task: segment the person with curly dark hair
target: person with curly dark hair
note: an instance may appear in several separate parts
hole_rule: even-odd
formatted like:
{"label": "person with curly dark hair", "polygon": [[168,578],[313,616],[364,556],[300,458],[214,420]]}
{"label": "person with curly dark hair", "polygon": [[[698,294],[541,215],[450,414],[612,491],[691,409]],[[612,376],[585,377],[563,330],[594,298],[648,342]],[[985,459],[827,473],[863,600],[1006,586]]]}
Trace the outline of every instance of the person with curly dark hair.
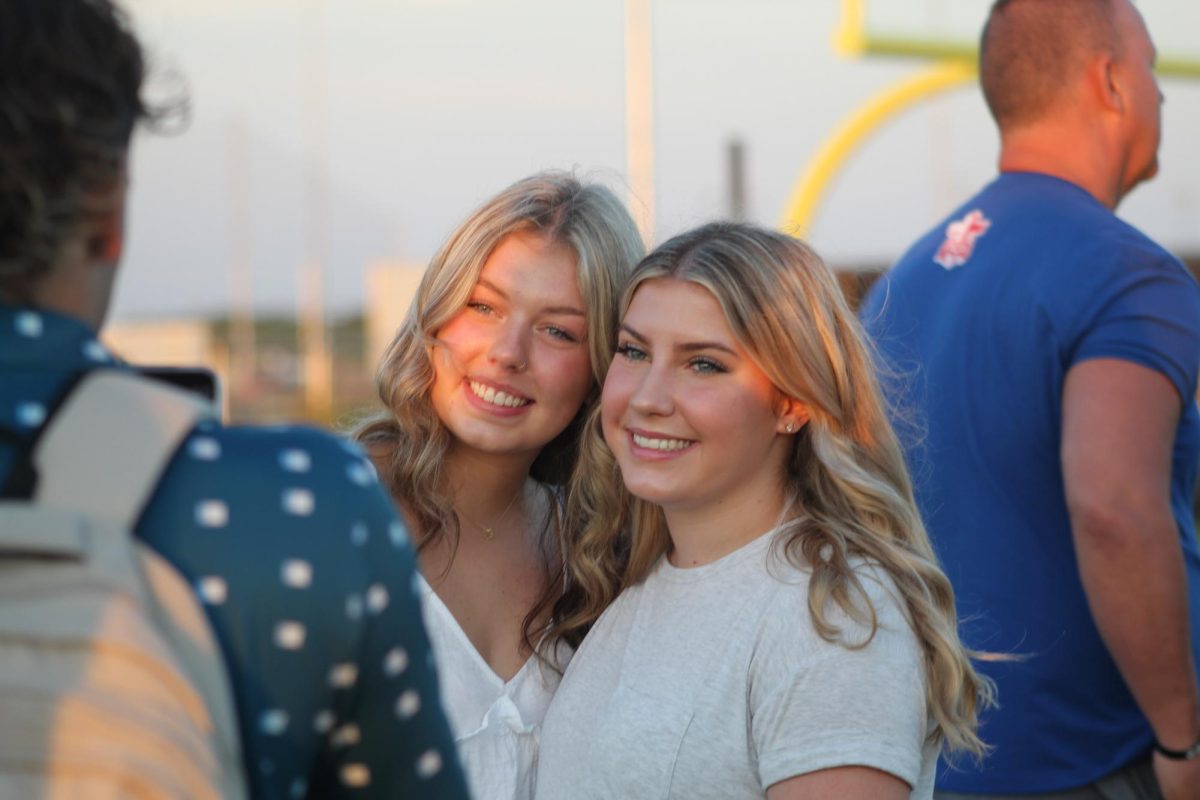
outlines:
{"label": "person with curly dark hair", "polygon": [[[133,524],[133,539],[169,563],[199,599],[223,659],[237,716],[244,784],[252,797],[466,797],[466,789],[439,699],[435,668],[414,587],[415,565],[406,530],[358,447],[314,430],[233,428],[207,421],[185,433]],[[131,135],[140,122],[160,123],[187,109],[180,101],[152,108],[141,99],[146,60],[125,16],[108,0],[3,0],[0,4],[0,499],[27,504],[54,475],[32,469],[34,448],[72,387],[101,373],[129,374],[96,338],[109,306],[122,252]],[[4,780],[23,741],[19,718],[0,710],[0,794],[11,796]],[[116,472],[128,466],[120,448],[96,456],[83,436],[76,460],[103,460]],[[102,727],[129,709],[94,719]],[[123,797],[131,776],[115,774]]]}

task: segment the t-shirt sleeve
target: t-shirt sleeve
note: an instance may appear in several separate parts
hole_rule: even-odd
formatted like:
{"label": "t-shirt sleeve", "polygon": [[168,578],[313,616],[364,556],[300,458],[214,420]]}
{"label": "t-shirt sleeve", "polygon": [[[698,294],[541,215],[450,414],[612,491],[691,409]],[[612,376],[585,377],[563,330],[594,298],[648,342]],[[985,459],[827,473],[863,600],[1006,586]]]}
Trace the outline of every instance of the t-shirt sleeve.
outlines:
{"label": "t-shirt sleeve", "polygon": [[408,536],[360,449],[311,429],[227,429],[206,422],[189,436],[172,462],[139,523],[136,533],[177,567],[194,586],[222,647],[236,701],[246,772],[254,797],[467,797],[449,728],[440,706],[436,676],[414,586],[415,562]]}
{"label": "t-shirt sleeve", "polygon": [[1072,365],[1089,359],[1112,358],[1133,362],[1159,372],[1169,379],[1184,402],[1190,402],[1195,393],[1200,362],[1200,288],[1183,266],[1164,254],[1158,259],[1135,264],[1136,255],[1128,255],[1118,260],[1110,277],[1097,276],[1099,293],[1092,303],[1069,359]]}
{"label": "t-shirt sleeve", "polygon": [[[753,661],[751,689],[752,740],[757,753],[760,782],[764,788],[799,775],[839,766],[863,766],[875,768],[915,785],[920,776],[929,723],[926,708],[922,661],[915,639],[890,594],[868,578],[863,581],[879,618],[879,629],[867,645],[855,648],[822,640],[815,632],[809,620],[805,592],[798,589],[788,602],[776,604],[772,624],[763,631],[772,636]],[[845,641],[854,644],[865,641],[869,628],[854,622],[831,606],[829,618],[843,630]]]}

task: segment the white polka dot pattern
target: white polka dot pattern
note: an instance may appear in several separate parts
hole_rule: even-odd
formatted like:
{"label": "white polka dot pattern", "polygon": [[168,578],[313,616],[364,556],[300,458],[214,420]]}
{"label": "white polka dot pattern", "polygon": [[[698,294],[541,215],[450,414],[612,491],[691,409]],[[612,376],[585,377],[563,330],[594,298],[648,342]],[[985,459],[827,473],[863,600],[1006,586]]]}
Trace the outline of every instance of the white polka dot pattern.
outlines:
{"label": "white polka dot pattern", "polygon": [[421,705],[420,696],[415,690],[409,689],[401,694],[396,703],[396,712],[399,717],[406,720],[411,718],[419,712]]}
{"label": "white polka dot pattern", "polygon": [[98,363],[105,363],[111,360],[108,352],[100,343],[94,340],[84,342],[82,350],[84,356],[91,361]]}
{"label": "white polka dot pattern", "polygon": [[341,769],[340,774],[341,782],[346,786],[352,788],[364,788],[370,784],[370,772],[366,765],[359,763],[345,764]]}
{"label": "white polka dot pattern", "polygon": [[313,513],[315,506],[315,499],[311,490],[296,488],[285,490],[282,499],[282,507],[286,513],[297,516],[308,516]]}
{"label": "white polka dot pattern", "polygon": [[221,455],[221,447],[219,442],[211,436],[197,436],[190,441],[188,445],[188,452],[190,456],[196,459],[206,461],[213,461],[219,459]]}
{"label": "white polka dot pattern", "polygon": [[306,561],[298,559],[291,559],[284,562],[281,567],[281,582],[287,587],[295,589],[306,589],[310,587],[312,582],[312,566]]}
{"label": "white polka dot pattern", "polygon": [[374,474],[371,468],[366,464],[362,462],[355,462],[347,466],[347,476],[351,482],[364,487],[371,485],[374,480]]}
{"label": "white polka dot pattern", "polygon": [[383,669],[386,676],[391,677],[395,677],[403,673],[407,669],[409,662],[407,651],[400,647],[395,647],[387,653],[384,660]]}
{"label": "white polka dot pattern", "polygon": [[373,584],[368,588],[366,596],[366,606],[369,613],[374,614],[380,614],[387,606],[390,600],[386,587],[381,584]]}
{"label": "white polka dot pattern", "polygon": [[289,718],[287,712],[281,709],[271,709],[262,713],[259,722],[259,728],[265,734],[274,736],[282,734],[288,728]]}
{"label": "white polka dot pattern", "polygon": [[313,722],[313,727],[316,732],[320,734],[325,734],[332,730],[335,723],[335,716],[331,710],[322,710],[315,715]]}
{"label": "white polka dot pattern", "polygon": [[15,316],[14,323],[15,330],[20,335],[27,338],[37,338],[41,336],[44,328],[42,316],[34,312],[25,311],[20,313]]}
{"label": "white polka dot pattern", "polygon": [[[347,795],[395,786],[401,796],[462,797],[460,776],[444,726],[426,727],[427,714],[440,721],[433,673],[423,668],[429,648],[420,630],[420,608],[408,590],[414,564],[409,533],[380,489],[379,473],[358,444],[336,441],[304,425],[228,429],[213,418],[198,422],[170,464],[143,515],[136,532],[185,574],[221,642],[239,698],[239,725],[246,738],[246,777],[253,796],[303,798],[325,785]],[[120,361],[89,331],[71,319],[0,305],[0,419],[21,432],[43,428],[67,377]],[[339,756],[314,763],[308,755],[337,743]],[[0,474],[12,446],[0,443]],[[373,703],[350,702],[360,692]]]}
{"label": "white polka dot pattern", "polygon": [[226,602],[228,595],[228,587],[226,582],[221,576],[206,576],[199,579],[197,583],[197,594],[206,605],[220,605]]}
{"label": "white polka dot pattern", "polygon": [[416,764],[416,769],[417,775],[423,779],[429,779],[435,776],[441,771],[443,764],[442,758],[436,750],[428,750],[421,755]]}
{"label": "white polka dot pattern", "polygon": [[331,687],[339,689],[344,689],[352,687],[356,682],[358,674],[357,666],[353,663],[341,663],[334,666],[331,670],[329,676],[329,683]]}
{"label": "white polka dot pattern", "polygon": [[306,628],[302,623],[294,621],[283,621],[276,625],[274,633],[274,641],[279,648],[287,650],[297,650],[303,647],[306,639]]}
{"label": "white polka dot pattern", "polygon": [[220,500],[210,499],[201,501],[195,506],[195,521],[200,527],[209,528],[222,528],[228,525],[229,519],[229,510],[227,504]]}
{"label": "white polka dot pattern", "polygon": [[24,427],[31,428],[35,428],[41,425],[46,419],[46,409],[41,403],[33,402],[22,402],[16,408],[16,417],[18,424]]}
{"label": "white polka dot pattern", "polygon": [[289,449],[281,452],[279,459],[280,465],[285,471],[293,473],[307,473],[311,468],[312,460],[310,454],[300,449]]}
{"label": "white polka dot pattern", "polygon": [[346,747],[357,745],[361,740],[360,728],[356,724],[349,723],[338,728],[332,735],[330,741],[336,747]]}

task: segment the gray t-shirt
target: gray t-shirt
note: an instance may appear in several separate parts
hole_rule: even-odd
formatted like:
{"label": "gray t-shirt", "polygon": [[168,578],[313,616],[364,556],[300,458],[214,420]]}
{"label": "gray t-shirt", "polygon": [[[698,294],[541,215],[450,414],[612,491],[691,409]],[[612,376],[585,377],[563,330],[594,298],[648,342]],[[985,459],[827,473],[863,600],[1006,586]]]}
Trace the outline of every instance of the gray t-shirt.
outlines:
{"label": "gray t-shirt", "polygon": [[[929,726],[921,652],[886,576],[862,562],[856,568],[878,617],[878,632],[865,647],[854,649],[822,640],[813,627],[807,606],[809,573],[788,563],[770,532],[714,563],[691,569],[674,568],[664,557],[644,582],[623,592],[587,636],[571,664],[544,721],[536,797],[540,800],[580,800],[584,798],[762,798],[768,786],[795,776],[837,766],[864,765],[895,775],[913,786],[912,798],[931,798],[937,748],[927,742]],[[864,642],[869,632],[831,605],[828,615],[851,645]]]}

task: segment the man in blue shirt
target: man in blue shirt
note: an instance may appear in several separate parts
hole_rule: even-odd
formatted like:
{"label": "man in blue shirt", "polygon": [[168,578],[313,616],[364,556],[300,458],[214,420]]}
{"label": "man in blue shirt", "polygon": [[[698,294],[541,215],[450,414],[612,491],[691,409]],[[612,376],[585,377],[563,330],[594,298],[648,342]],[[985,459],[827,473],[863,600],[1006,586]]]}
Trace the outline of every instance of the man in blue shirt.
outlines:
{"label": "man in blue shirt", "polygon": [[[438,696],[437,681],[415,591],[415,564],[405,531],[359,448],[314,430],[231,428],[204,422],[186,437],[140,517],[134,534],[167,559],[195,587],[220,645],[235,698],[248,787],[255,798],[346,797],[465,798],[466,791]],[[0,434],[0,486],[9,485],[26,444],[33,441],[68,388],[88,370],[122,368],[95,338],[110,300],[122,244],[130,136],[137,122],[154,114],[139,99],[144,69],[141,48],[109,0],[5,0],[0,5]],[[122,469],[120,452],[111,455],[113,469]]]}
{"label": "man in blue shirt", "polygon": [[1001,133],[1000,176],[923,237],[870,292],[860,313],[879,348],[900,421],[917,416],[922,433],[907,442],[922,512],[958,598],[965,642],[977,650],[1013,654],[1016,659],[980,665],[997,683],[1000,707],[984,715],[981,736],[996,748],[984,762],[941,770],[938,787],[944,797],[1157,797],[1156,783],[1167,800],[1200,797],[1200,715],[1196,669],[1200,656],[1200,559],[1191,509],[1200,433],[1195,397],[1200,359],[1200,290],[1179,261],[1111,213],[1125,194],[1157,171],[1161,96],[1152,71],[1156,55],[1144,22],[1128,0],[1002,0],[994,4],[982,39],[980,69],[983,92]]}

